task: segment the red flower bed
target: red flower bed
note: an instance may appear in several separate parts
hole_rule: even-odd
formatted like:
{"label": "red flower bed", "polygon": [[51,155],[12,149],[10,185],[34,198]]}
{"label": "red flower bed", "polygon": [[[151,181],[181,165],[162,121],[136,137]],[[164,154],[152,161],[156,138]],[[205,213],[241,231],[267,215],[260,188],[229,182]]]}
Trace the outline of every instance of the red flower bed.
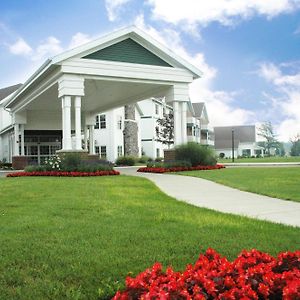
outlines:
{"label": "red flower bed", "polygon": [[106,171],[86,172],[81,172],[73,171],[75,172],[55,171],[43,171],[25,172],[21,172],[11,173],[7,174],[7,177],[14,177],[35,176],[45,176],[66,177],[77,177],[98,176],[103,176],[116,175],[120,175],[119,171],[111,170],[110,171]]}
{"label": "red flower bed", "polygon": [[155,263],[152,268],[148,269],[136,276],[136,278],[126,277],[126,290],[123,292],[118,291],[113,299],[116,300],[125,300],[142,299],[147,300],[162,299],[166,300],[185,299],[204,299],[236,300],[241,299],[275,299],[296,300],[300,300],[300,251],[280,253],[277,258],[254,249],[250,251],[243,251],[233,262],[229,262],[225,257],[221,257],[217,252],[212,249],[208,249],[205,254],[200,256],[195,265],[187,265],[186,269],[182,272],[175,272],[170,266],[163,272],[161,264]]}
{"label": "red flower bed", "polygon": [[217,164],[213,166],[204,166],[186,167],[174,167],[170,168],[156,167],[143,167],[138,169],[137,172],[142,172],[157,173],[176,172],[184,171],[203,170],[212,170],[225,168],[225,166],[220,164]]}

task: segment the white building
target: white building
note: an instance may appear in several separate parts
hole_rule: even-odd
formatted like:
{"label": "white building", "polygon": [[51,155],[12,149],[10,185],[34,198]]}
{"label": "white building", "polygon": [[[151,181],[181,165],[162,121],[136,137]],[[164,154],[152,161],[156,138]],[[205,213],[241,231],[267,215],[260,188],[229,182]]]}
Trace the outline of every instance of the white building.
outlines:
{"label": "white building", "polygon": [[[124,107],[120,107],[100,114],[96,116],[94,128],[94,136],[95,154],[97,154],[103,159],[113,162],[119,157],[124,155],[124,138],[123,134],[125,117]],[[141,141],[140,122],[142,112],[138,104],[136,104],[135,113],[135,118],[134,122],[138,123],[138,141],[139,154],[141,157],[142,151]]]}
{"label": "white building", "polygon": [[168,149],[168,145],[162,143],[158,141],[157,132],[158,125],[157,120],[163,118],[167,114],[173,111],[172,107],[166,103],[164,98],[153,98],[145,100],[139,102],[139,105],[143,113],[140,123],[141,138],[142,152],[145,155],[150,157],[154,159],[164,156],[164,149]]}
{"label": "white building", "polygon": [[[5,139],[4,135],[9,135],[14,139],[4,143],[3,147],[12,148],[12,160],[14,168],[21,168],[32,161],[41,162],[43,158],[58,152],[76,152],[85,153],[92,156],[95,152],[94,133],[95,117],[103,112],[153,97],[165,97],[167,104],[173,107],[174,117],[174,138],[175,146],[187,142],[186,125],[186,113],[189,100],[189,84],[202,75],[201,71],[183,59],[139,29],[132,26],[109,34],[79,47],[67,51],[47,60],[14,94],[5,101],[4,108],[10,111],[13,120],[4,133],[4,128],[0,129],[1,140]],[[82,133],[85,141],[90,140],[89,153],[87,147],[87,143],[83,143]]]}
{"label": "white building", "polygon": [[216,152],[220,157],[231,158],[234,152],[234,157],[245,156],[243,157],[248,157],[260,155],[263,156],[264,152],[262,147],[258,146],[256,140],[256,130],[255,125],[245,125],[241,126],[232,126],[218,127],[214,127],[215,141],[215,148]]}
{"label": "white building", "polygon": [[187,135],[188,141],[195,142],[205,145],[212,146],[214,145],[214,138],[213,129],[209,125],[209,120],[207,111],[206,106],[204,102],[200,102],[198,103],[190,103],[189,108],[187,112]]}

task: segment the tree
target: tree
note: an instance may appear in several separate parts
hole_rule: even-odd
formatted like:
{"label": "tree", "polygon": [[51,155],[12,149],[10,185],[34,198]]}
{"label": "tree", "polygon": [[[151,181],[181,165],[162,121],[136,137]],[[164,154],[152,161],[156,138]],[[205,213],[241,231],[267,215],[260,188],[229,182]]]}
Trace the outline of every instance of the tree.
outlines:
{"label": "tree", "polygon": [[276,138],[276,134],[275,133],[272,125],[271,122],[264,122],[258,129],[258,135],[264,138],[266,140],[264,141],[259,143],[260,146],[264,147],[265,153],[268,155],[270,155],[270,150],[271,148],[275,148],[275,151],[280,148],[280,144]]}
{"label": "tree", "polygon": [[174,118],[173,113],[170,112],[169,114],[165,114],[163,118],[159,118],[157,121],[156,132],[156,140],[164,144],[168,145],[168,149],[171,146],[169,145],[174,144]]}
{"label": "tree", "polygon": [[299,134],[292,140],[291,141],[292,145],[290,153],[291,156],[300,156],[300,134]]}

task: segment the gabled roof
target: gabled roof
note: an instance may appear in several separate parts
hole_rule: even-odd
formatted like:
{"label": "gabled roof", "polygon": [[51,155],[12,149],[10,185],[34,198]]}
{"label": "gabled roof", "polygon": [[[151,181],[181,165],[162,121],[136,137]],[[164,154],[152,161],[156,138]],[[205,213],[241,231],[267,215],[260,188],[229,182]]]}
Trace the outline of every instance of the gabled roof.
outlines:
{"label": "gabled roof", "polygon": [[17,90],[23,85],[21,84],[18,84],[10,86],[0,89],[0,102],[5,98],[10,95]]}
{"label": "gabled roof", "polygon": [[208,123],[209,121],[208,116],[205,103],[204,102],[200,102],[198,103],[192,103],[193,108],[194,112],[194,116],[199,119],[204,117],[207,121]]}
{"label": "gabled roof", "polygon": [[125,40],[129,38],[136,42],[140,44],[148,50],[159,57],[164,60],[171,65],[184,68],[188,70],[192,73],[194,78],[198,78],[202,76],[202,72],[197,68],[182,58],[177,55],[172,51],[154,39],[149,35],[135,26],[131,26],[124,28],[106,35],[102,37],[80,46],[70,50],[64,52],[52,58],[52,64],[58,64],[67,59],[74,58],[79,58],[83,57],[110,46],[121,41]]}
{"label": "gabled roof", "polygon": [[203,110],[204,106],[204,103],[202,102],[200,103],[192,103],[195,114],[195,117],[200,118],[202,115]]}
{"label": "gabled roof", "polygon": [[239,143],[252,143],[256,142],[255,125],[244,125],[242,126],[230,126],[218,127],[214,127],[215,141],[215,149],[230,149],[232,146],[232,130],[234,130],[234,140],[235,148],[238,148]]}
{"label": "gabled roof", "polygon": [[192,74],[194,79],[202,76],[202,72],[197,68],[185,60],[174,53],[169,49],[158,42],[146,33],[134,26],[130,26],[111,33],[95,40],[70,50],[64,52],[48,60],[31,76],[8,102],[8,106],[31,85],[38,80],[54,69],[57,68],[66,60],[74,58],[82,58],[110,46],[120,42],[129,38],[142,46],[167,63],[174,67],[182,68],[188,70]]}

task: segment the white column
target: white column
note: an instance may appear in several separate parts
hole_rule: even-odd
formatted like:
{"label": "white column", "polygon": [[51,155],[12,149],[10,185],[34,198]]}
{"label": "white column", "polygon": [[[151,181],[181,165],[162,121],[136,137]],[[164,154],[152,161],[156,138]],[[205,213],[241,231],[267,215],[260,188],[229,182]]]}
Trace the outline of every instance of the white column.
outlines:
{"label": "white column", "polygon": [[93,155],[94,153],[95,155],[95,147],[94,132],[94,125],[89,125],[89,147],[90,145],[89,154]]}
{"label": "white column", "polygon": [[181,132],[182,144],[188,143],[187,142],[187,104],[186,102],[182,102],[181,105]]}
{"label": "white column", "polygon": [[24,129],[25,125],[23,124],[20,125],[21,142],[21,156],[24,156],[25,154],[25,150],[24,135]]}
{"label": "white column", "polygon": [[64,97],[61,98],[62,110],[62,149],[65,149],[66,148],[65,141],[66,132],[65,129],[65,112]]}
{"label": "white column", "polygon": [[76,96],[75,99],[75,138],[76,142],[75,144],[76,150],[82,150],[81,133],[81,98],[80,96]]}
{"label": "white column", "polygon": [[182,136],[181,125],[181,118],[179,108],[179,103],[178,101],[174,101],[173,104],[174,123],[174,145],[176,146],[181,144],[182,143],[181,134]]}
{"label": "white column", "polygon": [[14,156],[18,156],[20,155],[19,150],[19,124],[14,124],[14,153],[13,151],[14,155]]}
{"label": "white column", "polygon": [[72,149],[71,130],[71,96],[63,96],[62,99],[62,115],[63,135],[63,150],[70,150]]}
{"label": "white column", "polygon": [[84,130],[84,150],[88,150],[88,125],[85,125]]}

